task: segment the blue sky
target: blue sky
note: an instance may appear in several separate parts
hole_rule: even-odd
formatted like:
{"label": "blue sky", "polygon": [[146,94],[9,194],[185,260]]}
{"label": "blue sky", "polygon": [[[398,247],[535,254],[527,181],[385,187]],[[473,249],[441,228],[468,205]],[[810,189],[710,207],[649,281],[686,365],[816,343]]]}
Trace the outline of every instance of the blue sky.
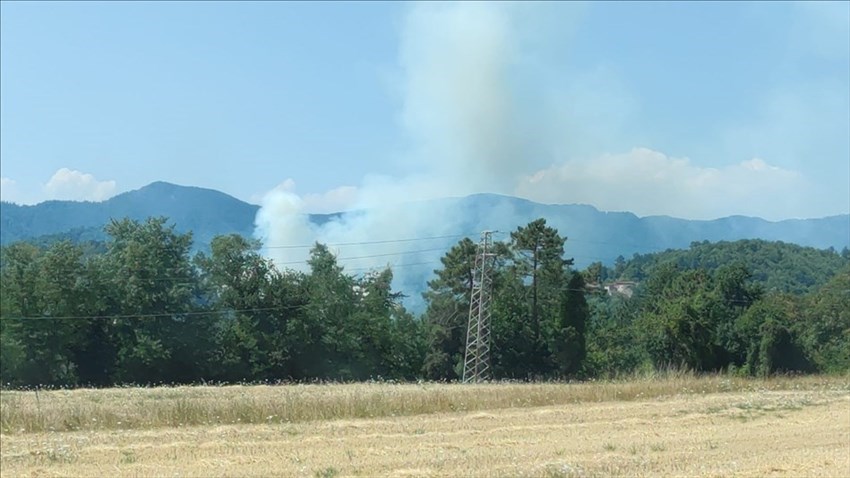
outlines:
{"label": "blue sky", "polygon": [[776,219],[850,213],[850,3],[656,3],[476,4],[201,2],[3,2],[0,6],[0,170],[2,199],[28,204],[52,198],[98,200],[160,180],[217,189],[258,204],[274,188],[297,193],[308,211],[327,211],[362,206],[370,202],[494,191],[550,203],[590,203],[602,209],[698,218],[743,214]]}

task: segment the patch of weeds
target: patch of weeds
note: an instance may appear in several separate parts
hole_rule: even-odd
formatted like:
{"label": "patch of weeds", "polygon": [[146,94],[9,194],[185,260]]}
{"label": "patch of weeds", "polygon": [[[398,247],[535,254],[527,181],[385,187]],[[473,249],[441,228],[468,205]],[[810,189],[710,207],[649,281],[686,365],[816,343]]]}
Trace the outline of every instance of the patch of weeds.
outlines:
{"label": "patch of weeds", "polygon": [[333,467],[328,467],[322,470],[318,470],[314,473],[314,477],[319,478],[333,478],[339,476],[340,472],[337,468]]}
{"label": "patch of weeds", "polygon": [[603,448],[607,451],[608,451],[612,452],[616,450],[616,446],[614,444],[610,443],[605,443]]}
{"label": "patch of weeds", "polygon": [[813,404],[810,400],[804,399],[795,403],[791,402],[781,403],[774,407],[773,406],[773,410],[784,410],[795,411],[802,410],[804,406],[812,405]]}
{"label": "patch of weeds", "polygon": [[636,445],[631,445],[629,449],[629,453],[633,455],[637,455],[639,451],[640,451],[638,446]]}
{"label": "patch of weeds", "polygon": [[120,462],[123,464],[130,464],[136,462],[137,458],[133,450],[121,450],[121,458]]}
{"label": "patch of weeds", "polygon": [[753,420],[757,417],[757,415],[752,413],[737,413],[739,414],[735,414],[731,415],[731,417],[743,423],[746,423]]}
{"label": "patch of weeds", "polygon": [[654,452],[659,452],[666,451],[666,449],[667,449],[665,445],[659,443],[655,443],[650,445],[650,450]]}
{"label": "patch of weeds", "polygon": [[62,445],[55,449],[50,449],[46,451],[44,455],[50,463],[73,463],[76,459],[76,457],[71,450],[67,445]]}
{"label": "patch of weeds", "polygon": [[747,411],[761,411],[765,409],[765,405],[763,402],[747,401],[748,402],[743,402],[732,405],[736,408]]}
{"label": "patch of weeds", "polygon": [[411,432],[415,435],[422,435],[426,433],[424,429],[422,428],[418,428]]}
{"label": "patch of weeds", "polygon": [[585,477],[586,473],[580,467],[571,465],[566,463],[560,464],[549,464],[544,470],[543,476],[547,478],[574,478]]}

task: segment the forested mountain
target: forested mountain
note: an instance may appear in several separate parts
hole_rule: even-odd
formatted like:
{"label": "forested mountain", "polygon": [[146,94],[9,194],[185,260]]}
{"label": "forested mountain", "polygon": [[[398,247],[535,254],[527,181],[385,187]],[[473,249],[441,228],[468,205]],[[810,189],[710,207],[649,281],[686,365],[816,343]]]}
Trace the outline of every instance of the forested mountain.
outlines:
{"label": "forested mountain", "polygon": [[[631,257],[635,253],[657,252],[670,248],[686,248],[693,241],[729,241],[741,239],[759,239],[792,243],[824,249],[832,246],[838,250],[850,246],[850,214],[823,218],[772,222],[750,217],[731,217],[708,221],[686,220],[660,216],[642,217],[626,212],[603,212],[587,205],[544,205],[517,198],[490,194],[478,194],[462,198],[441,199],[426,202],[419,214],[428,215],[429,206],[436,211],[445,211],[447,206],[456,213],[449,217],[442,213],[430,215],[445,221],[439,229],[449,234],[471,234],[485,229],[508,231],[541,217],[567,237],[566,254],[582,267],[598,260],[610,265],[617,256]],[[195,249],[206,250],[215,235],[235,233],[251,238],[258,207],[213,190],[157,182],[138,190],[125,193],[100,203],[50,201],[33,206],[21,206],[0,202],[0,243],[5,244],[18,240],[50,235],[75,241],[107,238],[102,230],[110,218],[143,220],[155,216],[167,216],[180,232],[193,232]],[[312,215],[311,220],[317,224],[327,221],[332,215]]]}
{"label": "forested mountain", "polygon": [[639,217],[629,212],[603,212],[586,205],[544,205],[517,198],[488,194],[481,194],[459,199],[445,199],[462,219],[456,230],[465,233],[487,229],[509,231],[536,218],[542,218],[568,238],[565,248],[567,256],[574,258],[577,266],[585,266],[596,261],[611,263],[619,256],[630,257],[634,254],[686,248],[694,241],[733,241],[741,239],[759,239],[785,242],[822,249],[832,247],[838,250],[850,246],[850,214],[816,219],[797,219],[772,222],[757,218],[736,216],[712,220],[690,220],[661,216]]}
{"label": "forested mountain", "polygon": [[179,231],[193,233],[196,245],[207,245],[217,235],[234,233],[249,237],[253,232],[255,215],[259,207],[241,201],[218,191],[194,187],[179,186],[164,182],[155,182],[138,190],[123,193],[103,202],[48,201],[32,206],[23,206],[4,202],[0,204],[0,243],[7,244],[13,241],[51,235],[68,239],[103,240],[107,237],[103,229],[110,219],[124,219],[144,220],[151,216],[167,216],[177,227]]}
{"label": "forested mountain", "polygon": [[724,241],[716,243],[705,241],[691,244],[688,249],[670,250],[659,253],[636,255],[618,271],[611,270],[607,275],[611,278],[642,281],[652,273],[653,269],[666,264],[674,264],[681,269],[706,269],[710,270],[736,263],[745,267],[752,275],[751,279],[769,291],[791,293],[805,293],[816,289],[831,279],[839,270],[847,265],[850,258],[850,250],[846,249],[840,255],[833,250],[823,250],[780,242],[772,242],[760,240],[741,240],[733,242]]}

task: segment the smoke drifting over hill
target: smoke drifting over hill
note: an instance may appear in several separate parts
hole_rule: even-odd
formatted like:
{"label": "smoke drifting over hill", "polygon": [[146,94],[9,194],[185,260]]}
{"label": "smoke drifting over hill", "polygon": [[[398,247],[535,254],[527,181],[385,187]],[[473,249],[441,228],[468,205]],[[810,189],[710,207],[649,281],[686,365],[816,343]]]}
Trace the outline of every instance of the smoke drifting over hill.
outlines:
{"label": "smoke drifting over hill", "polygon": [[[732,157],[725,167],[706,167],[686,157],[672,156],[641,145],[639,104],[615,70],[603,66],[571,75],[557,63],[564,61],[563,47],[582,14],[582,7],[572,5],[455,3],[451,4],[416,4],[407,12],[400,34],[398,65],[402,100],[399,118],[411,146],[402,160],[415,173],[402,177],[368,175],[357,187],[346,186],[321,194],[299,196],[291,179],[266,195],[256,219],[256,236],[270,247],[266,253],[282,266],[304,268],[307,248],[280,248],[275,246],[307,245],[316,241],[333,244],[342,263],[350,270],[433,260],[433,253],[410,253],[429,248],[433,243],[350,244],[394,239],[431,237],[458,232],[457,224],[466,224],[469,234],[490,227],[486,216],[470,222],[449,207],[431,204],[427,210],[417,205],[417,200],[485,192],[509,194],[547,203],[587,203],[609,210],[630,210],[642,215],[665,214],[702,220],[736,214],[775,219],[810,216],[823,205],[803,198],[824,196],[802,173],[770,164],[770,158]],[[310,224],[305,213],[347,211],[320,225]],[[488,211],[503,224],[510,221],[512,211]],[[834,213],[846,212],[845,205],[837,205]]]}
{"label": "smoke drifting over hill", "polygon": [[[450,209],[430,204],[426,210],[416,205],[416,200],[483,192],[511,193],[523,169],[523,150],[510,71],[519,54],[512,20],[503,6],[478,4],[416,5],[407,16],[401,34],[399,61],[403,99],[401,119],[413,146],[405,159],[419,173],[401,178],[369,175],[359,187],[333,191],[324,197],[296,195],[294,181],[288,180],[266,195],[257,218],[257,235],[268,246],[309,244],[315,241],[332,244],[349,244],[333,247],[345,266],[351,269],[410,263],[433,257],[434,242],[420,241],[374,245],[357,243],[406,238],[445,236],[459,220]],[[336,202],[340,197],[348,202],[348,211],[319,226],[309,223],[305,214],[310,206]],[[266,251],[278,264],[298,269],[305,267],[306,248],[272,248]]]}

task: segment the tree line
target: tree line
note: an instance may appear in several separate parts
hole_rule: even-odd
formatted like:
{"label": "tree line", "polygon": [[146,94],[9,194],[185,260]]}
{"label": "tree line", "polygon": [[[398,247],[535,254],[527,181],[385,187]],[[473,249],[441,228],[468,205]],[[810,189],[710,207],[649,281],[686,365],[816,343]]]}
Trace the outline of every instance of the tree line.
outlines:
{"label": "tree line", "polygon": [[[346,272],[325,244],[317,244],[310,250],[306,273],[277,267],[260,253],[260,244],[238,235],[216,236],[207,252],[192,254],[192,235],[176,232],[164,217],[141,222],[124,219],[106,225],[106,243],[16,243],[0,248],[0,378],[4,386],[106,386],[125,384],[395,379],[457,380],[462,373],[467,318],[477,244],[466,237],[447,251],[423,295],[428,308],[418,317],[403,307],[401,292],[393,290],[391,268],[355,275]],[[507,239],[493,244],[491,354],[493,378],[522,380],[609,377],[650,368],[685,367],[699,371],[727,370],[752,375],[779,372],[834,372],[850,370],[850,258],[843,254],[763,241],[691,246],[702,255],[721,257],[714,264],[683,260],[681,250],[617,261],[611,269],[598,263],[579,271],[565,255],[566,238],[540,218],[513,231]],[[755,278],[747,261],[755,257],[801,257],[829,262],[828,274],[798,274],[805,286],[794,286],[795,271],[759,263]],[[610,295],[594,284],[606,278],[638,278],[634,296]],[[789,286],[765,288],[775,276],[780,273]]]}

